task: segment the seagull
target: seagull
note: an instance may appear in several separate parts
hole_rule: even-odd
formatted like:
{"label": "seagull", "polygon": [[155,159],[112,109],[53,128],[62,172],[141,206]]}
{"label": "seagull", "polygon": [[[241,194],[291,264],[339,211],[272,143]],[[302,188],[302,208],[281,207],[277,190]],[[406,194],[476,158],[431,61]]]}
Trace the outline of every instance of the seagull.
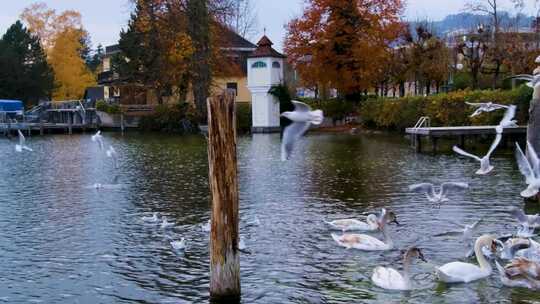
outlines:
{"label": "seagull", "polygon": [[535,229],[527,226],[520,225],[518,228],[518,230],[516,233],[516,237],[521,238],[530,238],[536,236],[536,235],[534,232]]}
{"label": "seagull", "polygon": [[513,208],[510,212],[519,222],[523,227],[528,228],[540,228],[540,216],[539,214],[529,215],[525,214],[521,209],[517,208]]}
{"label": "seagull", "polygon": [[205,232],[210,232],[211,228],[211,220],[208,220],[208,222],[204,224],[201,224],[202,231]]}
{"label": "seagull", "polygon": [[480,175],[484,175],[487,174],[492,171],[494,167],[490,165],[489,159],[491,155],[494,151],[500,142],[502,138],[502,134],[498,133],[495,138],[488,152],[485,156],[481,158],[475,155],[468,153],[456,146],[453,147],[453,151],[464,156],[472,158],[480,162],[480,169],[476,170],[476,174]]}
{"label": "seagull", "polygon": [[174,223],[172,222],[168,222],[167,218],[165,217],[164,217],[160,227],[163,229],[168,228],[174,226]]}
{"label": "seagull", "polygon": [[462,234],[462,238],[466,240],[472,238],[473,234],[482,220],[483,219],[480,219],[473,223],[468,225],[465,224],[465,225],[451,221],[448,221],[462,228],[462,230],[460,230]]}
{"label": "seagull", "polygon": [[21,152],[24,150],[32,152],[33,150],[27,146],[26,147],[25,141],[26,141],[24,136],[20,130],[18,130],[19,144],[17,144],[15,145],[15,149],[17,152]]}
{"label": "seagull", "polygon": [[283,136],[281,148],[281,160],[284,161],[288,160],[292,152],[295,143],[309,128],[311,124],[320,125],[323,121],[323,112],[320,110],[311,111],[311,109],[307,104],[293,100],[292,102],[295,107],[294,111],[283,112],[281,116],[285,117],[292,121],[292,123],[286,127],[283,133]]}
{"label": "seagull", "polygon": [[497,134],[502,134],[505,127],[517,127],[517,121],[513,119],[516,113],[516,106],[514,105],[509,105],[504,115],[498,126],[496,126],[496,130]]}
{"label": "seagull", "polygon": [[468,189],[469,185],[467,183],[455,182],[446,182],[441,184],[440,189],[437,193],[435,190],[435,186],[431,183],[424,183],[416,184],[409,186],[409,190],[420,193],[425,193],[428,201],[435,203],[441,203],[449,200],[446,196],[452,191],[456,191]]}
{"label": "seagull", "polygon": [[179,251],[181,250],[185,250],[186,248],[186,243],[185,238],[182,237],[180,241],[171,241],[170,244],[173,248],[174,249]]}
{"label": "seagull", "polygon": [[158,221],[158,213],[156,212],[155,211],[151,217],[149,216],[142,217],[142,220],[146,222],[152,222],[154,223]]}
{"label": "seagull", "polygon": [[478,115],[484,112],[491,112],[499,109],[508,108],[508,106],[497,104],[491,103],[493,102],[481,103],[473,103],[467,102],[465,103],[471,106],[476,107],[477,107],[476,111],[472,114],[471,113],[470,118]]}
{"label": "seagull", "polygon": [[102,150],[104,149],[103,139],[103,135],[102,137],[101,132],[99,129],[96,134],[91,137],[92,141],[97,142],[101,151]]}
{"label": "seagull", "polygon": [[526,85],[529,87],[534,88],[536,84],[538,84],[540,81],[540,77],[539,73],[540,71],[537,67],[533,72],[533,75],[525,74],[521,74],[509,77],[510,79],[514,79],[523,80],[527,81]]}
{"label": "seagull", "polygon": [[516,150],[515,155],[518,165],[520,172],[525,176],[525,180],[528,187],[520,193],[522,197],[528,198],[534,196],[539,192],[540,186],[540,161],[536,153],[530,142],[527,142],[527,157],[525,155],[516,141]]}
{"label": "seagull", "polygon": [[111,145],[108,150],[106,152],[107,156],[113,160],[113,165],[116,170],[118,168],[117,153],[113,147]]}
{"label": "seagull", "polygon": [[243,238],[240,235],[240,237],[238,245],[238,249],[241,250],[245,250],[247,247],[245,243]]}

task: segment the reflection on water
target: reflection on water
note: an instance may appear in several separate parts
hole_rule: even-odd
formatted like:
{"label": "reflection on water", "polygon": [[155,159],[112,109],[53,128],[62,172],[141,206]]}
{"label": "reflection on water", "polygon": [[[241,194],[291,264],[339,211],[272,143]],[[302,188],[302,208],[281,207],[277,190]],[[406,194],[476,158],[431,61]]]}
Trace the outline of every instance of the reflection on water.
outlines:
{"label": "reflection on water", "polygon": [[[483,217],[479,233],[512,231],[514,224],[507,212],[509,208],[523,204],[518,194],[524,186],[510,151],[500,152],[492,159],[496,169],[488,176],[474,176],[478,164],[449,154],[436,155],[414,154],[403,138],[391,136],[309,135],[288,163],[279,161],[279,135],[256,135],[239,138],[239,165],[242,237],[250,254],[241,255],[243,303],[369,303],[373,302],[454,303],[540,301],[539,293],[502,287],[496,276],[467,285],[446,286],[433,281],[433,266],[463,258],[466,248],[459,238],[434,236],[457,228],[445,219],[469,224]],[[129,134],[104,134],[105,145],[113,144],[119,154],[118,179],[109,160],[90,139],[90,135],[32,137],[27,141],[35,153],[15,153],[14,142],[0,140],[0,150],[3,159],[0,171],[0,302],[87,303],[199,303],[208,301],[208,234],[200,226],[209,220],[210,212],[207,178],[207,158],[204,138]],[[353,217],[382,207],[390,208],[397,213],[401,226],[391,226],[391,233],[398,249],[413,245],[421,247],[430,263],[412,266],[419,290],[404,293],[384,291],[372,285],[369,278],[376,265],[399,265],[399,250],[379,253],[368,253],[337,247],[324,220]],[[439,209],[430,208],[423,196],[407,193],[407,185],[426,181],[438,183],[451,180],[470,182],[470,192],[455,195]],[[155,213],[175,225],[163,229],[160,223],[142,219]],[[170,242],[186,238],[187,248],[184,253],[172,249]]]}

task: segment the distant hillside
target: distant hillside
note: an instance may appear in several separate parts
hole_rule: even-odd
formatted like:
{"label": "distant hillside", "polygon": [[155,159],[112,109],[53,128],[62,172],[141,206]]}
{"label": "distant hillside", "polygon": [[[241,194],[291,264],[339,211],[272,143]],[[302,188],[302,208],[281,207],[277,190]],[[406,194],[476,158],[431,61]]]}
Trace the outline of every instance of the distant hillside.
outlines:
{"label": "distant hillside", "polygon": [[[458,31],[464,31],[466,32],[477,27],[476,26],[482,23],[487,25],[491,23],[491,20],[489,16],[469,13],[461,13],[459,14],[450,15],[441,21],[419,20],[410,22],[413,29],[420,23],[428,23],[428,25],[438,36],[444,36],[450,33]],[[534,17],[521,14],[516,16],[512,16],[508,13],[502,11],[501,16],[501,26],[506,27],[511,26],[515,28],[517,24],[521,30],[530,29],[534,19]]]}

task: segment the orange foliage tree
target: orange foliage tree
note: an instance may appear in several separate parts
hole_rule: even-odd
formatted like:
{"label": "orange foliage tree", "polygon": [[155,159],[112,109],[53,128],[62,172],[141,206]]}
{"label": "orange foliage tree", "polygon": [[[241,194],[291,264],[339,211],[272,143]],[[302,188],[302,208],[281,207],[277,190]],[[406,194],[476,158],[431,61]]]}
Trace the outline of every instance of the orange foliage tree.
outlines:
{"label": "orange foliage tree", "polygon": [[328,85],[337,89],[340,95],[346,95],[358,93],[369,89],[378,78],[383,70],[381,67],[390,54],[391,44],[398,36],[402,29],[400,17],[403,7],[403,0],[308,0],[302,17],[291,20],[287,27],[288,31],[285,43],[285,50],[291,63],[295,66],[303,80],[308,84],[319,84]]}

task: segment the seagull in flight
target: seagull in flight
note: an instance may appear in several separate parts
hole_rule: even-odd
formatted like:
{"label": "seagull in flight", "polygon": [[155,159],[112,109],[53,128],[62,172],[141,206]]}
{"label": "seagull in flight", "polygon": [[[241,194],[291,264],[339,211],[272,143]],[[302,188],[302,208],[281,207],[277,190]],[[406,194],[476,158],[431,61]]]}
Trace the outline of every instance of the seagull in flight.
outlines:
{"label": "seagull in flight", "polygon": [[415,192],[421,193],[425,193],[426,197],[427,197],[428,201],[435,203],[440,203],[448,201],[447,195],[453,191],[458,191],[468,189],[469,185],[467,183],[455,182],[445,182],[440,185],[439,191],[436,191],[435,186],[431,183],[422,183],[416,184],[409,186],[409,190]]}
{"label": "seagull in flight", "polygon": [[101,151],[102,150],[104,149],[103,139],[103,135],[102,137],[101,132],[99,129],[96,134],[91,137],[91,138],[93,142],[97,142]]}
{"label": "seagull in flight", "polygon": [[320,125],[323,121],[323,112],[319,110],[312,111],[310,107],[306,104],[298,101],[292,101],[295,107],[294,111],[283,112],[280,116],[286,117],[293,122],[284,129],[281,148],[281,160],[285,161],[289,159],[295,143],[309,128],[311,124]]}
{"label": "seagull in flight", "polygon": [[21,152],[24,150],[32,152],[33,150],[27,146],[25,145],[26,140],[24,136],[20,130],[18,130],[19,144],[17,144],[15,145],[15,149],[17,152]]}
{"label": "seagull in flight", "polygon": [[471,106],[476,107],[477,107],[476,111],[472,114],[471,113],[470,118],[478,115],[484,112],[491,112],[499,109],[508,108],[508,106],[497,104],[491,102],[483,103],[473,103],[467,102],[465,103]]}
{"label": "seagull in flight", "polygon": [[481,158],[475,155],[469,153],[463,150],[456,146],[453,147],[453,151],[464,156],[472,158],[480,162],[480,168],[475,173],[479,175],[483,175],[487,174],[492,171],[494,167],[490,163],[489,159],[491,155],[494,151],[500,142],[502,138],[502,134],[498,133],[495,138],[488,152],[485,156]]}
{"label": "seagull in flight", "polygon": [[529,215],[525,214],[522,209],[517,208],[513,208],[510,212],[519,222],[523,227],[528,228],[539,228],[540,226],[540,216],[539,214]]}
{"label": "seagull in flight", "polygon": [[520,147],[518,143],[516,143],[516,148],[515,155],[518,165],[520,171],[525,178],[526,184],[529,186],[519,194],[524,197],[527,198],[534,196],[539,192],[540,186],[540,161],[535,150],[529,142],[527,142],[527,157],[523,152]]}
{"label": "seagull in flight", "polygon": [[504,128],[509,127],[517,127],[517,121],[513,119],[515,116],[517,107],[515,105],[512,105],[508,106],[502,119],[499,124],[496,128],[496,132],[499,134],[503,133]]}
{"label": "seagull in flight", "polygon": [[107,157],[111,158],[113,161],[113,165],[116,170],[118,168],[118,164],[117,157],[118,155],[114,148],[111,145],[108,150],[106,152]]}

